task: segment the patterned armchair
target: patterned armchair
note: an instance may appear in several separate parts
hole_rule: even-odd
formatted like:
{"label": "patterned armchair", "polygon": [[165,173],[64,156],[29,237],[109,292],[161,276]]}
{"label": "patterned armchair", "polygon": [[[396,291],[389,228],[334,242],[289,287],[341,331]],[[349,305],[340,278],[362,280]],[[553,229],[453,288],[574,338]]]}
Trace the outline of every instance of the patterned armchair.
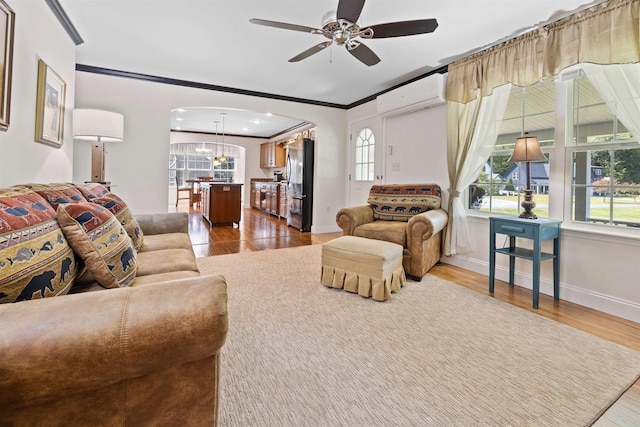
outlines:
{"label": "patterned armchair", "polygon": [[403,266],[407,275],[418,281],[439,261],[441,254],[442,231],[448,222],[447,212],[441,208],[441,188],[436,184],[387,184],[385,185],[374,185],[369,191],[368,205],[341,209],[337,214],[336,221],[343,231],[343,235],[348,235],[393,242],[403,246]]}

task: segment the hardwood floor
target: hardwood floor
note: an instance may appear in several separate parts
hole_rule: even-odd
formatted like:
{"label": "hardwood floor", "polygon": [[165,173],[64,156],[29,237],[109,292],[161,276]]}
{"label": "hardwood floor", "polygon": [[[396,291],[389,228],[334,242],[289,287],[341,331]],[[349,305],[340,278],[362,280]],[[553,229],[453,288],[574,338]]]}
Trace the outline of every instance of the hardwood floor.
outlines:
{"label": "hardwood floor", "polygon": [[[189,208],[186,204],[178,206],[178,211],[190,212],[190,235],[196,256],[201,257],[216,255],[319,244],[341,236],[341,233],[314,234],[310,233],[302,233],[286,224],[286,220],[265,214],[254,209],[243,209],[243,216],[240,224],[210,227],[202,218],[198,210]],[[509,288],[508,283],[496,279],[494,297],[498,299],[630,348],[640,352],[640,324],[565,301],[554,302],[552,296],[540,295],[539,310],[531,309],[532,291],[517,286]],[[640,426],[640,379],[593,425],[598,426]],[[443,263],[435,266],[429,273],[446,280],[488,295],[488,276]]]}

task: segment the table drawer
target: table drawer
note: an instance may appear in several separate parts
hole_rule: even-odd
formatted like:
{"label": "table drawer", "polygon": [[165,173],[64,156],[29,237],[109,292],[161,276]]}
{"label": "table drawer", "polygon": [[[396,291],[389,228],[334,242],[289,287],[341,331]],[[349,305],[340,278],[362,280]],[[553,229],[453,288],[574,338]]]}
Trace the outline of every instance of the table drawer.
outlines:
{"label": "table drawer", "polygon": [[533,238],[534,234],[535,225],[523,224],[509,221],[495,220],[494,223],[494,229],[495,233],[505,234],[511,236],[527,238]]}

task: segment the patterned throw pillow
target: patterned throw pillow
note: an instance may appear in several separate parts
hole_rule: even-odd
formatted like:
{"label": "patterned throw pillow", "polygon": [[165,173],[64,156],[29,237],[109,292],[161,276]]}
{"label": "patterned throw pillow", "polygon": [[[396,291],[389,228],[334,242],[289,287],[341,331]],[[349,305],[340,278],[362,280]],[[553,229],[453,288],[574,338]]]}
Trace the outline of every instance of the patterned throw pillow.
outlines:
{"label": "patterned throw pillow", "polygon": [[375,219],[395,221],[407,221],[413,216],[427,211],[433,209],[441,208],[441,190],[439,186],[435,184],[403,184],[401,185],[373,185],[370,190],[367,203],[372,207]]}
{"label": "patterned throw pillow", "polygon": [[77,273],[77,267],[74,254],[58,225],[55,212],[51,207],[40,195],[26,187],[12,187],[0,190],[0,303],[15,302],[66,294],[72,286]]}
{"label": "patterned throw pillow", "polygon": [[71,183],[58,183],[54,184],[29,184],[28,187],[40,194],[50,204],[55,212],[58,206],[58,205],[66,203],[74,203],[85,202],[87,201],[81,192],[77,189],[75,185]]}
{"label": "patterned throw pillow", "polygon": [[93,198],[89,201],[100,205],[110,210],[121,224],[131,239],[136,250],[137,251],[141,249],[143,242],[143,234],[138,222],[133,216],[125,202],[113,193],[108,194],[100,197]]}
{"label": "patterned throw pillow", "polygon": [[116,288],[122,286],[129,286],[135,277],[137,266],[137,256],[131,240],[120,223],[109,210],[95,203],[85,202],[73,204],[63,204],[58,207],[57,216],[61,228],[69,243],[79,257],[84,260],[86,267],[100,285],[106,288]]}
{"label": "patterned throw pillow", "polygon": [[75,186],[83,195],[87,200],[91,201],[92,199],[104,196],[110,193],[110,192],[106,187],[101,184],[92,182],[90,183],[79,184]]}

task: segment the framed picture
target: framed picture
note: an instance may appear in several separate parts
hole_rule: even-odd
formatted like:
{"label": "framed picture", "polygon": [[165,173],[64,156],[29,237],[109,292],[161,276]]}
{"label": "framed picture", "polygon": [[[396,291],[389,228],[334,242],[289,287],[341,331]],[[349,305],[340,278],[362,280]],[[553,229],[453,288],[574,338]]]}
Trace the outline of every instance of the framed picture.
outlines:
{"label": "framed picture", "polygon": [[36,118],[35,141],[59,147],[62,145],[63,137],[66,84],[59,75],[48,66],[43,60],[39,60],[38,69],[37,99],[36,104]]}
{"label": "framed picture", "polygon": [[6,131],[9,125],[11,92],[12,68],[14,29],[15,15],[12,9],[2,0],[0,0],[0,131]]}

